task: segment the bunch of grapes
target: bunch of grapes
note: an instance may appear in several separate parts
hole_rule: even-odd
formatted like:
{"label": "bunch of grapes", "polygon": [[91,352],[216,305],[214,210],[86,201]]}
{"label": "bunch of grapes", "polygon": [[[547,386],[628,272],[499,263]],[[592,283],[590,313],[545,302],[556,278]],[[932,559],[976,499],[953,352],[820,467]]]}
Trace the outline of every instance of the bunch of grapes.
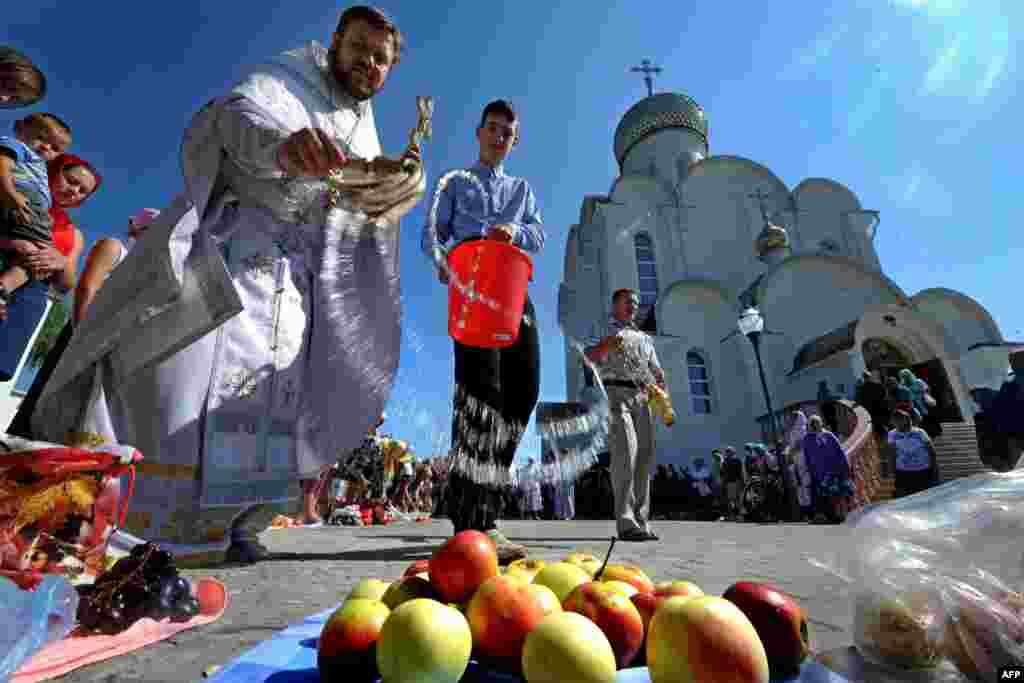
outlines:
{"label": "bunch of grapes", "polygon": [[199,602],[192,596],[189,581],[179,575],[171,554],[151,542],[133,548],[130,555],[118,561],[92,585],[78,587],[80,600],[77,614],[79,625],[85,630],[111,635],[124,631],[141,618],[148,617],[158,621],[169,617],[174,623],[187,621],[199,613]]}

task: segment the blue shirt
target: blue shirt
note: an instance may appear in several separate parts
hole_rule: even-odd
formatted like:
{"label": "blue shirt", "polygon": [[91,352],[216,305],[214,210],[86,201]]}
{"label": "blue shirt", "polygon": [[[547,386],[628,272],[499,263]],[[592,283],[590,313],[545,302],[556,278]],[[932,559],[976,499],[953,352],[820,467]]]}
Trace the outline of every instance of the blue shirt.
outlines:
{"label": "blue shirt", "polygon": [[428,223],[424,228],[421,245],[424,252],[432,258],[434,246],[442,248],[450,242],[456,245],[466,239],[484,237],[492,226],[507,224],[513,227],[512,244],[529,252],[540,252],[546,237],[536,199],[531,187],[525,179],[507,175],[501,166],[492,169],[478,163],[468,170],[479,180],[485,191],[484,196],[472,181],[458,176],[451,178],[440,196],[437,213],[437,241],[435,242]]}
{"label": "blue shirt", "polygon": [[12,173],[15,187],[19,191],[28,190],[33,191],[43,197],[46,210],[52,207],[52,202],[48,180],[47,162],[26,145],[13,137],[7,136],[0,136],[0,147],[10,152],[15,157],[15,165]]}

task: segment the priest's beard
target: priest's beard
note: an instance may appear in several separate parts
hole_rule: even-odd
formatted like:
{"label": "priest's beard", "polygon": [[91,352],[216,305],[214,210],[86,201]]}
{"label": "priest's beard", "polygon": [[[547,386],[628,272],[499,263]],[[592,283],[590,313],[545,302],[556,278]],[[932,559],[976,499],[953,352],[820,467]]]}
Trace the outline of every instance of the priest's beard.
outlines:
{"label": "priest's beard", "polygon": [[[366,81],[355,79],[353,74],[356,64],[348,64],[343,60],[340,49],[331,50],[331,70],[334,77],[346,92],[358,101],[362,102],[370,99],[380,90],[383,83],[376,85],[372,82],[372,77],[368,75]],[[366,68],[365,73],[370,74],[370,69]]]}

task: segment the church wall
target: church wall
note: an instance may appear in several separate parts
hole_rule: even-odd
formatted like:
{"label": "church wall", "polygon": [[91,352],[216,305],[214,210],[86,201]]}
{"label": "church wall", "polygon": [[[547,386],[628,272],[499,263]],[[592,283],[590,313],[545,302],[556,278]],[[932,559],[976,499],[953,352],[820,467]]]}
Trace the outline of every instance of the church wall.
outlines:
{"label": "church wall", "polygon": [[698,135],[688,130],[679,128],[670,128],[661,130],[641,140],[632,147],[622,163],[622,174],[655,175],[671,187],[677,187],[686,177],[690,166],[705,157],[705,145]]}
{"label": "church wall", "polygon": [[867,307],[879,304],[897,304],[897,295],[873,277],[848,265],[824,259],[802,259],[797,263],[784,264],[767,279],[760,292],[760,305],[768,328],[786,335],[792,342],[794,350],[825,333],[859,319]]}
{"label": "church wall", "polygon": [[[669,237],[663,216],[644,204],[610,205],[606,208],[604,240],[607,257],[606,268],[609,297],[616,290],[624,287],[639,288],[639,280],[634,241],[637,234],[646,233],[653,243],[659,289],[664,292],[665,284],[678,278],[678,268],[675,258],[677,254]],[[610,311],[610,303],[605,307]]]}
{"label": "church wall", "polygon": [[797,208],[797,230],[800,236],[800,251],[807,253],[830,253],[860,260],[867,264],[877,264],[878,260],[872,244],[868,244],[864,231],[864,220],[855,213],[861,210],[859,201],[849,190],[835,182],[825,179],[810,179],[800,184],[794,191],[794,197]]}
{"label": "church wall", "polygon": [[998,347],[982,347],[969,351],[961,357],[960,367],[963,378],[968,390],[975,387],[987,388],[998,390],[1006,380],[1010,369],[1007,347],[1000,346]]}
{"label": "church wall", "polygon": [[[658,355],[666,374],[667,385],[677,413],[677,420],[672,428],[658,427],[658,462],[685,465],[696,455],[706,456],[711,449],[726,443],[742,443],[755,437],[757,426],[753,419],[752,393],[748,390],[751,377],[743,353],[749,351],[736,341],[720,342],[735,326],[736,310],[719,292],[697,285],[675,285],[665,293],[658,310],[661,333],[668,336],[657,337],[655,342]],[[711,381],[712,414],[700,414],[694,411],[687,365],[687,353],[692,350],[698,352],[707,364]]]}
{"label": "church wall", "polygon": [[972,345],[982,343],[996,343],[1002,340],[997,330],[992,330],[987,322],[982,319],[983,313],[955,299],[957,293],[945,294],[939,289],[917,294],[913,299],[915,308],[921,313],[933,319],[945,329],[953,348],[951,350],[963,356]]}

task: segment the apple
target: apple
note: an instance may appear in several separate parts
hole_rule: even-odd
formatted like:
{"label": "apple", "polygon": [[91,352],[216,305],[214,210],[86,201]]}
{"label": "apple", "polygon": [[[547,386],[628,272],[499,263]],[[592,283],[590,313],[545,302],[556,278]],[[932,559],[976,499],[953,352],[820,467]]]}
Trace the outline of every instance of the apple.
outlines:
{"label": "apple", "polygon": [[527,636],[522,655],[522,669],[527,683],[613,683],[616,679],[616,661],[613,649],[607,638],[597,626],[584,616],[571,612],[560,612],[545,617],[535,629]]}
{"label": "apple", "polygon": [[634,595],[639,593],[635,586],[618,580],[611,580],[607,581],[601,581],[601,583],[613,588],[628,598],[632,597]]}
{"label": "apple", "polygon": [[403,576],[412,576],[429,572],[429,559],[420,559],[412,563],[404,572]]}
{"label": "apple", "polygon": [[498,562],[495,544],[486,534],[473,530],[467,530],[459,533],[447,540],[441,548],[436,551],[430,561],[429,568],[430,582],[446,602],[462,602],[470,598],[483,582],[498,574]]}
{"label": "apple", "polygon": [[407,576],[391,584],[381,600],[389,609],[393,610],[405,602],[418,598],[428,598],[433,599],[437,597],[437,593],[430,582],[419,577],[413,576]]}
{"label": "apple", "polygon": [[972,681],[990,681],[997,680],[999,669],[1021,667],[1024,663],[1024,623],[1018,610],[1019,600],[1003,597],[997,601],[969,586],[953,584],[950,590],[953,608],[946,620],[943,638],[943,650],[959,670]]}
{"label": "apple", "polygon": [[625,668],[633,661],[642,646],[644,633],[641,615],[630,599],[619,590],[603,582],[592,581],[580,585],[572,591],[563,603],[563,609],[568,612],[574,612],[582,615],[593,621],[605,635],[612,647],[619,668]]}
{"label": "apple", "polygon": [[[629,598],[641,614],[644,628],[645,643],[650,626],[650,622],[658,606],[671,597],[696,597],[704,595],[703,591],[695,584],[691,582],[678,580],[661,582],[655,585],[654,593],[637,593]],[[646,644],[641,650],[633,664],[637,666],[646,664]]]}
{"label": "apple", "polygon": [[546,586],[552,590],[558,598],[559,602],[563,603],[570,593],[579,585],[591,581],[592,577],[576,565],[564,562],[556,562],[548,565],[537,574],[533,581],[534,584]]}
{"label": "apple", "polygon": [[593,555],[588,553],[572,553],[563,561],[573,564],[575,564],[583,569],[592,577],[596,574],[597,570],[601,567],[602,561]]}
{"label": "apple", "polygon": [[391,612],[381,601],[354,597],[336,610],[324,625],[318,642],[317,663],[321,679],[325,681],[352,677],[357,680],[370,680],[377,676],[376,653],[375,648],[384,624]]}
{"label": "apple", "polygon": [[395,609],[385,623],[377,643],[376,658],[382,680],[391,683],[411,683],[425,681],[433,683],[458,683],[468,667],[472,648],[472,635],[465,617],[459,611],[433,600],[419,598],[407,602]]}
{"label": "apple", "polygon": [[525,558],[524,559],[516,560],[509,564],[505,573],[508,575],[519,575],[525,577],[528,581],[532,581],[536,576],[547,564],[544,560]]}
{"label": "apple", "polygon": [[359,580],[346,599],[347,600],[359,598],[374,600],[380,600],[389,588],[390,583],[379,579],[371,578]]}
{"label": "apple", "polygon": [[466,611],[476,651],[485,657],[511,660],[518,663],[526,637],[545,616],[544,605],[530,589],[530,584],[509,577],[495,576],[484,582],[477,590],[470,601]]}
{"label": "apple", "polygon": [[526,585],[530,591],[538,601],[545,616],[549,615],[553,613],[563,611],[561,603],[558,599],[557,595],[549,588],[535,583],[530,583]]}
{"label": "apple", "polygon": [[619,564],[610,564],[605,567],[599,578],[602,581],[618,580],[632,585],[640,592],[650,593],[654,591],[654,584],[650,578],[639,568],[631,565]]}
{"label": "apple", "polygon": [[763,645],[768,658],[771,676],[775,678],[785,678],[798,673],[801,666],[809,651],[808,625],[804,614],[798,603],[772,586],[752,581],[741,581],[734,584],[723,594],[723,598],[735,604],[747,617],[753,625]]}
{"label": "apple", "polygon": [[666,599],[655,611],[647,638],[646,657],[652,683],[674,683],[678,681],[713,681],[717,683],[769,683],[769,669],[767,655],[754,627],[738,607],[726,599],[712,596],[688,597],[677,596]]}

